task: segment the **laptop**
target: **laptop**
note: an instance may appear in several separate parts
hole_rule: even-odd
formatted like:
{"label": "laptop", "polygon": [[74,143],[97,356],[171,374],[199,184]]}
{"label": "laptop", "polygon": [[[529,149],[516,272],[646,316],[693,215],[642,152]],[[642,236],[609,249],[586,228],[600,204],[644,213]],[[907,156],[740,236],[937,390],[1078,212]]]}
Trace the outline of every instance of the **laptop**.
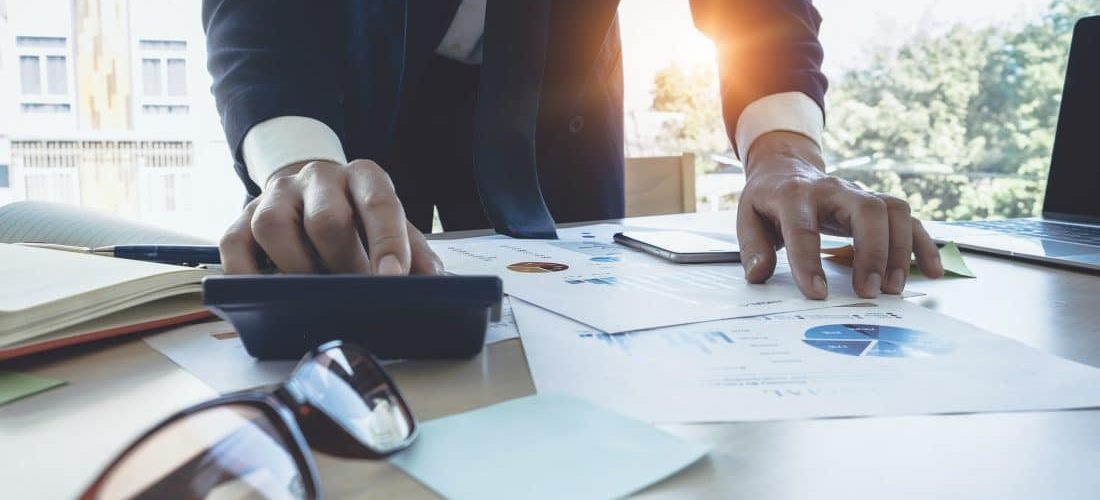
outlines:
{"label": "laptop", "polygon": [[1100,271],[1100,126],[1097,121],[1100,116],[1100,15],[1081,19],[1075,26],[1070,52],[1050,168],[1041,217],[990,221],[973,221],[942,223],[930,222],[925,225],[932,236],[939,241],[954,241],[962,248],[980,252],[1063,266]]}

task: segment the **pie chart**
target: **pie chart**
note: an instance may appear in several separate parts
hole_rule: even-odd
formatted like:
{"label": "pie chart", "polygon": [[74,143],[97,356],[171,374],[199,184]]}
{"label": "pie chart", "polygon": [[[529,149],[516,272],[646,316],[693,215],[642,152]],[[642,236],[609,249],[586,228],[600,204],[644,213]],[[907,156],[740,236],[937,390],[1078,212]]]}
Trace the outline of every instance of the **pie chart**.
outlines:
{"label": "pie chart", "polygon": [[861,357],[881,357],[892,358],[925,357],[940,355],[951,352],[954,348],[954,344],[941,336],[914,329],[894,326],[861,324],[834,324],[814,327],[805,332],[804,343],[818,349],[842,355]]}
{"label": "pie chart", "polygon": [[525,273],[549,273],[567,270],[569,266],[564,264],[548,262],[520,262],[511,264],[506,267],[511,271]]}

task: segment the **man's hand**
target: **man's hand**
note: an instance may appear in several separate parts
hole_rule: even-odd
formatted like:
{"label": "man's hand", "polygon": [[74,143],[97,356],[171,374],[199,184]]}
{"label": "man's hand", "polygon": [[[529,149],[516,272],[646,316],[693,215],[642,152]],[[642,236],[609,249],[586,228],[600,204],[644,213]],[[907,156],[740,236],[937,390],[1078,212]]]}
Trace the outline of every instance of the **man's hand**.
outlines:
{"label": "man's hand", "polygon": [[330,162],[312,162],[288,167],[273,175],[261,196],[252,201],[224,235],[219,245],[224,269],[229,274],[259,273],[257,255],[262,251],[284,273],[358,273],[383,275],[426,274],[442,274],[442,263],[429,247],[423,235],[408,221],[389,177],[375,162],[357,159],[346,166]]}
{"label": "man's hand", "polygon": [[911,217],[909,206],[904,200],[863,190],[851,183],[824,173],[824,161],[819,147],[810,139],[794,133],[774,132],[763,135],[754,141],[747,156],[746,184],[739,203],[737,230],[747,281],[761,284],[773,274],[776,263],[776,250],[785,246],[796,283],[806,298],[824,299],[829,291],[821,263],[820,233],[854,237],[853,288],[860,297],[873,298],[881,292],[897,294],[902,292],[909,272],[911,254],[915,252],[918,266],[926,276],[937,278],[944,274],[936,246],[919,221]]}

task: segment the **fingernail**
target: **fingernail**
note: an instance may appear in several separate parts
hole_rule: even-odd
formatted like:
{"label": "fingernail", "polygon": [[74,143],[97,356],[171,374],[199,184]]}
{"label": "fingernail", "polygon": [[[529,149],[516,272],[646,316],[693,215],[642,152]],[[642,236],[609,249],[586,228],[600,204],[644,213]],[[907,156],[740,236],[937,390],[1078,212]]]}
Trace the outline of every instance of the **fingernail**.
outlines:
{"label": "fingernail", "polygon": [[816,296],[817,296],[823,299],[827,296],[828,292],[828,286],[826,281],[823,276],[819,275],[813,276],[812,284],[812,288]]}
{"label": "fingernail", "polygon": [[434,269],[434,275],[445,275],[445,269],[443,263],[438,259],[433,261]]}
{"label": "fingernail", "polygon": [[902,268],[897,268],[891,271],[887,286],[888,293],[898,294],[901,293],[904,288],[906,280],[906,274]]}
{"label": "fingernail", "polygon": [[882,280],[882,275],[876,272],[872,272],[865,278],[865,290],[870,297],[873,298],[878,296],[881,290]]}
{"label": "fingernail", "polygon": [[395,255],[390,254],[382,257],[382,258],[379,262],[377,273],[381,275],[395,276],[404,274],[401,264]]}
{"label": "fingernail", "polygon": [[750,257],[747,263],[747,272],[751,273],[760,263],[761,259],[758,255],[754,255]]}

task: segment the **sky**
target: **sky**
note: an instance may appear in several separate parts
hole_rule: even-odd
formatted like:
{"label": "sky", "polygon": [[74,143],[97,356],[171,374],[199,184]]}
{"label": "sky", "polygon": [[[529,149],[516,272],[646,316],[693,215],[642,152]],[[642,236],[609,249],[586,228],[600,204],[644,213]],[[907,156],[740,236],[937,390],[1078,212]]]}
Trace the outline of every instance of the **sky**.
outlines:
{"label": "sky", "polygon": [[[905,39],[922,29],[933,30],[959,22],[975,25],[1012,23],[1035,18],[1045,10],[1050,0],[819,0],[814,3],[824,18],[820,35],[826,54],[825,71],[833,74],[858,64],[867,46],[894,43]],[[650,103],[649,86],[656,71],[674,62],[714,64],[714,45],[693,27],[687,0],[623,0],[620,10],[620,20],[624,44],[624,64],[626,83],[626,105],[628,109],[647,109]]]}

